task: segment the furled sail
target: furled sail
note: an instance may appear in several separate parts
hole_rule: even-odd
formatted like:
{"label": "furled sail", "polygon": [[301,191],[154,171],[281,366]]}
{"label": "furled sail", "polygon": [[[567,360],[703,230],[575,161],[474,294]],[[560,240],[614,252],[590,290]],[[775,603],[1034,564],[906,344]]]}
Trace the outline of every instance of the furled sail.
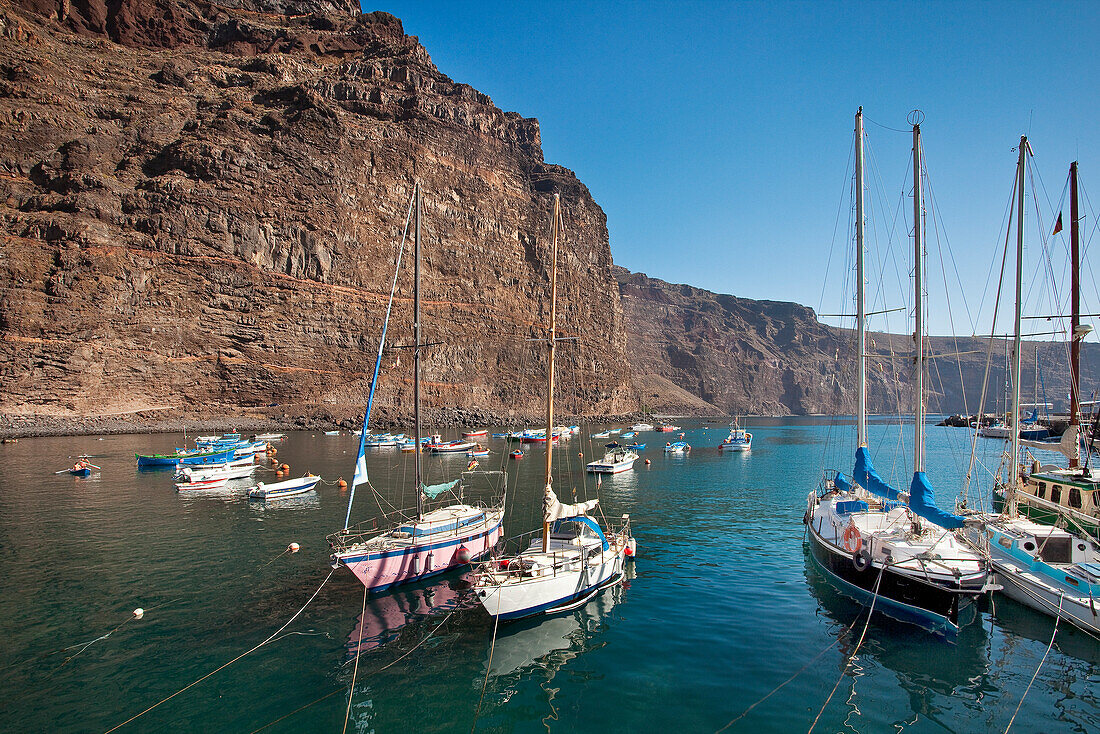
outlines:
{"label": "furled sail", "polygon": [[965,526],[963,518],[940,509],[936,504],[933,488],[924,472],[915,472],[910,489],[909,508],[919,516],[945,529],[957,529]]}
{"label": "furled sail", "polygon": [[848,493],[851,489],[851,485],[841,473],[838,471],[833,481],[835,489],[842,493]]}
{"label": "furled sail", "polygon": [[877,473],[873,465],[866,447],[860,446],[856,452],[855,468],[853,474],[854,478],[858,484],[872,493],[889,500],[899,500],[900,496],[898,491],[884,481]]}
{"label": "furled sail", "polygon": [[581,516],[597,506],[599,499],[573,504],[564,504],[560,502],[552,488],[548,484],[545,489],[544,506],[544,521],[549,523],[557,520]]}

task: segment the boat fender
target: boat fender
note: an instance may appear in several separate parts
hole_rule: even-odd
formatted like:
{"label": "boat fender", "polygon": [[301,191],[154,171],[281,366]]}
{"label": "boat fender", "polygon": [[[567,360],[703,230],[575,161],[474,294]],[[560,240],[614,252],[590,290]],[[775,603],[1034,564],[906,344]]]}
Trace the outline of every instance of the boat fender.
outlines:
{"label": "boat fender", "polygon": [[857,553],[862,547],[862,539],[860,534],[854,523],[850,522],[843,535],[843,540],[845,549],[853,553]]}
{"label": "boat fender", "polygon": [[338,481],[337,484],[340,489],[346,489],[348,485],[347,484],[346,480],[343,480],[341,476]]}
{"label": "boat fender", "polygon": [[871,564],[871,557],[867,550],[861,549],[853,553],[852,560],[853,565],[856,570],[861,572],[867,570]]}
{"label": "boat fender", "polygon": [[810,512],[811,511],[807,510],[804,513],[803,522],[804,524],[808,524],[810,519]]}
{"label": "boat fender", "polygon": [[470,562],[470,551],[463,545],[458,548],[455,554],[455,560],[461,564],[466,564]]}
{"label": "boat fender", "polygon": [[145,610],[139,606],[138,608],[134,609],[133,614],[134,618],[139,620],[143,618]]}
{"label": "boat fender", "polygon": [[289,471],[290,468],[288,464],[284,463],[278,468],[285,472]]}

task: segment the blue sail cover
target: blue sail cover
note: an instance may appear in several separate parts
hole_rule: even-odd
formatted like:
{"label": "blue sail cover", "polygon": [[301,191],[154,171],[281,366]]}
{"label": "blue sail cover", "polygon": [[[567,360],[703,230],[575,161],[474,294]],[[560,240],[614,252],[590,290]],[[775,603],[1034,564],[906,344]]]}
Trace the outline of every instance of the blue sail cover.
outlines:
{"label": "blue sail cover", "polygon": [[863,446],[857,448],[855,466],[853,474],[854,478],[858,484],[872,493],[889,500],[899,500],[899,495],[898,491],[885,482],[877,473],[871,461],[867,448]]}
{"label": "blue sail cover", "polygon": [[934,490],[924,472],[915,472],[910,489],[909,508],[923,518],[945,529],[958,529],[964,526],[963,518],[938,508],[935,501]]}
{"label": "blue sail cover", "polygon": [[441,484],[427,485],[421,485],[421,491],[430,499],[435,499],[442,494],[453,489],[458,484],[460,480],[453,480],[453,481]]}
{"label": "blue sail cover", "polygon": [[851,485],[841,473],[837,472],[834,482],[834,486],[840,493],[848,493],[851,489]]}

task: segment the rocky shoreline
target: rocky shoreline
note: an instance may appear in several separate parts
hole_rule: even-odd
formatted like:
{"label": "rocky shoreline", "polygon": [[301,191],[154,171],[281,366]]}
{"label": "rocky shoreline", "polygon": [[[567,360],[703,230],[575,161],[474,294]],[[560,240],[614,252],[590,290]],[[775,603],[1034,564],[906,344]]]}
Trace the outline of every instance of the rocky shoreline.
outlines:
{"label": "rocky shoreline", "polygon": [[[295,410],[243,408],[202,414],[175,410],[148,410],[116,415],[59,416],[0,413],[0,439],[59,436],[107,435],[141,433],[212,433],[235,431],[244,433],[274,431],[358,430],[362,422],[362,410],[329,406],[301,406]],[[503,415],[487,410],[459,408],[428,408],[422,414],[423,430],[462,427],[499,426],[539,426],[544,419],[541,415]],[[389,410],[376,410],[371,422],[372,430],[409,429],[412,421],[407,417],[391,415]],[[561,416],[556,423],[627,423],[644,419],[640,413],[612,416]]]}

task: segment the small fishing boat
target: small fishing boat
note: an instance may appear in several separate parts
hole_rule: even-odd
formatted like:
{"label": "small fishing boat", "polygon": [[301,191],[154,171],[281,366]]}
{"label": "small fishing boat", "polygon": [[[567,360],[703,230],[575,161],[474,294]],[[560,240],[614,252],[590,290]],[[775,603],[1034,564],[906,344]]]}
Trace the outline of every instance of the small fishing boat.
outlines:
{"label": "small fishing boat", "polygon": [[591,434],[591,438],[599,439],[608,438],[610,437],[611,433],[610,431],[605,431]]}
{"label": "small fishing boat", "polygon": [[682,454],[690,452],[691,446],[684,441],[678,441],[676,442],[666,442],[664,449],[665,453],[678,454]]}
{"label": "small fishing boat", "polygon": [[738,451],[751,450],[752,434],[740,428],[739,422],[736,418],[730,425],[730,431],[728,436],[723,443],[719,445],[719,450]]}
{"label": "small fishing boat", "polygon": [[509,455],[511,459],[522,459],[524,456],[524,451],[518,449],[511,451]]}
{"label": "small fishing boat", "polygon": [[187,465],[198,465],[223,463],[234,458],[235,449],[230,449],[221,451],[176,453],[172,454],[158,454],[148,455],[134,454],[139,468],[174,467],[180,464]]}
{"label": "small fishing boat", "polygon": [[252,436],[252,441],[264,441],[266,442],[282,440],[286,438],[286,434],[282,433],[266,433],[262,434],[256,434]]}
{"label": "small fishing boat", "polygon": [[179,482],[175,484],[177,491],[199,490],[221,488],[226,486],[228,482],[228,477],[223,476],[204,479]]}
{"label": "small fishing boat", "polygon": [[[547,443],[547,430],[536,430],[532,429],[523,431],[520,438],[522,443]],[[558,436],[552,433],[554,440],[558,440]]]}
{"label": "small fishing boat", "polygon": [[397,445],[402,453],[416,453],[416,442],[409,440],[411,441],[403,441]]}
{"label": "small fishing boat", "polygon": [[609,449],[602,459],[591,462],[586,465],[587,473],[606,474],[615,474],[631,470],[635,462],[639,458],[637,454],[617,444],[608,444]]}
{"label": "small fishing boat", "polygon": [[641,451],[645,451],[647,443],[636,443],[626,445],[625,447],[627,450],[636,452]]}
{"label": "small fishing boat", "polygon": [[654,431],[655,429],[653,425],[648,423],[641,422],[633,425],[630,428],[631,431],[639,432],[650,431]]}
{"label": "small fishing boat", "polygon": [[267,446],[267,441],[256,441],[254,442],[246,442],[245,445],[235,449],[234,454],[234,458],[241,458],[252,457],[258,452],[266,450]]}
{"label": "small fishing boat", "polygon": [[181,469],[176,478],[185,482],[198,482],[220,478],[228,480],[248,477],[252,475],[257,465],[251,461],[246,464],[234,465],[227,463],[192,468],[187,466]]}
{"label": "small fishing boat", "polygon": [[438,443],[432,443],[427,446],[430,453],[435,454],[465,453],[478,445],[472,441],[455,440],[453,441]]}
{"label": "small fishing boat", "polygon": [[404,440],[404,434],[397,435],[387,433],[383,434],[376,434],[368,435],[363,442],[364,448],[374,448],[395,446]]}
{"label": "small fishing boat", "polygon": [[506,433],[492,433],[491,436],[492,438],[499,439],[505,438],[509,435]]}
{"label": "small fishing boat", "polygon": [[81,455],[73,466],[66,471],[73,476],[86,477],[90,475],[93,468],[97,470],[101,468],[89,462],[90,456],[86,455]]}
{"label": "small fishing boat", "polygon": [[620,437],[624,439],[634,438],[636,436],[636,432],[631,431],[627,431],[629,432],[622,433]]}
{"label": "small fishing boat", "polygon": [[670,424],[666,424],[662,423],[662,424],[658,426],[656,430],[660,432],[675,432],[681,430],[680,426]]}
{"label": "small fishing boat", "polygon": [[473,439],[477,438],[488,437],[489,433],[487,429],[476,429],[478,430],[464,431],[461,436],[466,439]]}
{"label": "small fishing boat", "polygon": [[473,458],[489,456],[491,452],[488,448],[484,447],[479,444],[473,449],[467,451],[465,456]]}
{"label": "small fishing boat", "polygon": [[264,500],[278,499],[312,491],[321,480],[321,477],[308,474],[302,477],[271,484],[259,483],[248,491],[249,499]]}
{"label": "small fishing boat", "polygon": [[324,435],[329,436],[337,436],[341,435],[339,430],[334,430],[332,431],[326,431],[325,430]]}

